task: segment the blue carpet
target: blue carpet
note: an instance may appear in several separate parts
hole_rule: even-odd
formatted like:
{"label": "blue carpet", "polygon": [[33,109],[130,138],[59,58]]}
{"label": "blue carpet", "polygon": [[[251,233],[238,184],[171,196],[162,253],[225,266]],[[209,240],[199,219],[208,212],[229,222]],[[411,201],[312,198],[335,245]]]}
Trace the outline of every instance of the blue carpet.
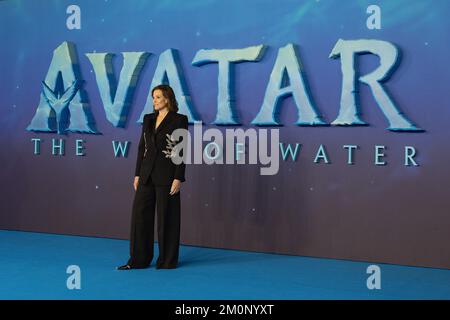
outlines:
{"label": "blue carpet", "polygon": [[[0,299],[276,299],[450,299],[450,270],[377,264],[381,269],[381,290],[368,290],[366,284],[368,263],[226,250],[185,246],[181,247],[179,268],[170,270],[156,270],[153,263],[150,269],[126,271],[117,271],[114,267],[124,263],[128,255],[128,241],[107,239],[0,230]],[[65,283],[70,275],[65,270],[70,265],[78,265],[81,270],[81,290],[68,290]]]}

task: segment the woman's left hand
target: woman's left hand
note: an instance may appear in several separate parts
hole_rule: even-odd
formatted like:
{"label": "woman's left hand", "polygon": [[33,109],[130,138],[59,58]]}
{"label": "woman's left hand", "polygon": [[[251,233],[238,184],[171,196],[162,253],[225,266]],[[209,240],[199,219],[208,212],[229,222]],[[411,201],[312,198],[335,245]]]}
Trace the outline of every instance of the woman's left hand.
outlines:
{"label": "woman's left hand", "polygon": [[177,179],[174,179],[171,187],[170,194],[171,195],[173,195],[180,191],[181,185],[181,181]]}

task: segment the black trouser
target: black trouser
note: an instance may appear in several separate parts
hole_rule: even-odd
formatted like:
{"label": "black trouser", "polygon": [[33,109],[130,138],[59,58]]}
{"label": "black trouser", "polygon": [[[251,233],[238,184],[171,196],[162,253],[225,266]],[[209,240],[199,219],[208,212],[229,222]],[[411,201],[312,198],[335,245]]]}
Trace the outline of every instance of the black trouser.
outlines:
{"label": "black trouser", "polygon": [[150,178],[148,184],[139,183],[134,198],[132,212],[130,240],[130,257],[128,264],[136,268],[145,268],[149,266],[153,258],[155,205],[157,214],[157,224],[159,252],[159,256],[157,260],[157,266],[164,268],[172,268],[176,267],[178,260],[180,237],[180,191],[174,195],[169,194],[171,186],[155,186]]}

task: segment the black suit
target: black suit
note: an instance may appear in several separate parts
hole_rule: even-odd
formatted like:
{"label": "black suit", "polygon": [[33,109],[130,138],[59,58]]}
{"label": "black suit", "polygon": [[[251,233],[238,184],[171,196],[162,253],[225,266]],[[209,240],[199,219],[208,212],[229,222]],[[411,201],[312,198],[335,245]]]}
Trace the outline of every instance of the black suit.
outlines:
{"label": "black suit", "polygon": [[153,113],[144,116],[141,136],[138,151],[135,175],[140,177],[133,204],[130,238],[130,257],[128,264],[136,268],[145,268],[149,266],[153,257],[154,229],[155,207],[156,206],[158,225],[158,236],[159,256],[156,265],[162,268],[173,268],[177,266],[180,237],[180,192],[173,195],[169,194],[173,180],[185,181],[185,163],[175,165],[172,161],[163,151],[167,151],[167,134],[171,135],[174,130],[180,128],[188,129],[188,120],[186,116],[170,111],[155,131],[155,127],[157,114]]}

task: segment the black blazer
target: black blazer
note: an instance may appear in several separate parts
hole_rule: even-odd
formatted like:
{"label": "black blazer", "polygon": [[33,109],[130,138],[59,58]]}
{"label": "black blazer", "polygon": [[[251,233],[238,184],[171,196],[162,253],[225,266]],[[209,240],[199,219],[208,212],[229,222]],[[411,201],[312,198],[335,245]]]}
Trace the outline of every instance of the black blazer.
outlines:
{"label": "black blazer", "polygon": [[147,114],[144,116],[141,135],[138,150],[136,167],[135,172],[135,176],[139,176],[139,182],[146,184],[150,177],[154,185],[171,185],[174,179],[185,181],[185,164],[183,163],[176,165],[172,162],[171,158],[166,157],[166,154],[162,152],[167,150],[166,134],[171,135],[174,130],[180,128],[188,129],[188,120],[187,116],[170,111],[160,124],[155,133],[155,128],[157,113]]}

